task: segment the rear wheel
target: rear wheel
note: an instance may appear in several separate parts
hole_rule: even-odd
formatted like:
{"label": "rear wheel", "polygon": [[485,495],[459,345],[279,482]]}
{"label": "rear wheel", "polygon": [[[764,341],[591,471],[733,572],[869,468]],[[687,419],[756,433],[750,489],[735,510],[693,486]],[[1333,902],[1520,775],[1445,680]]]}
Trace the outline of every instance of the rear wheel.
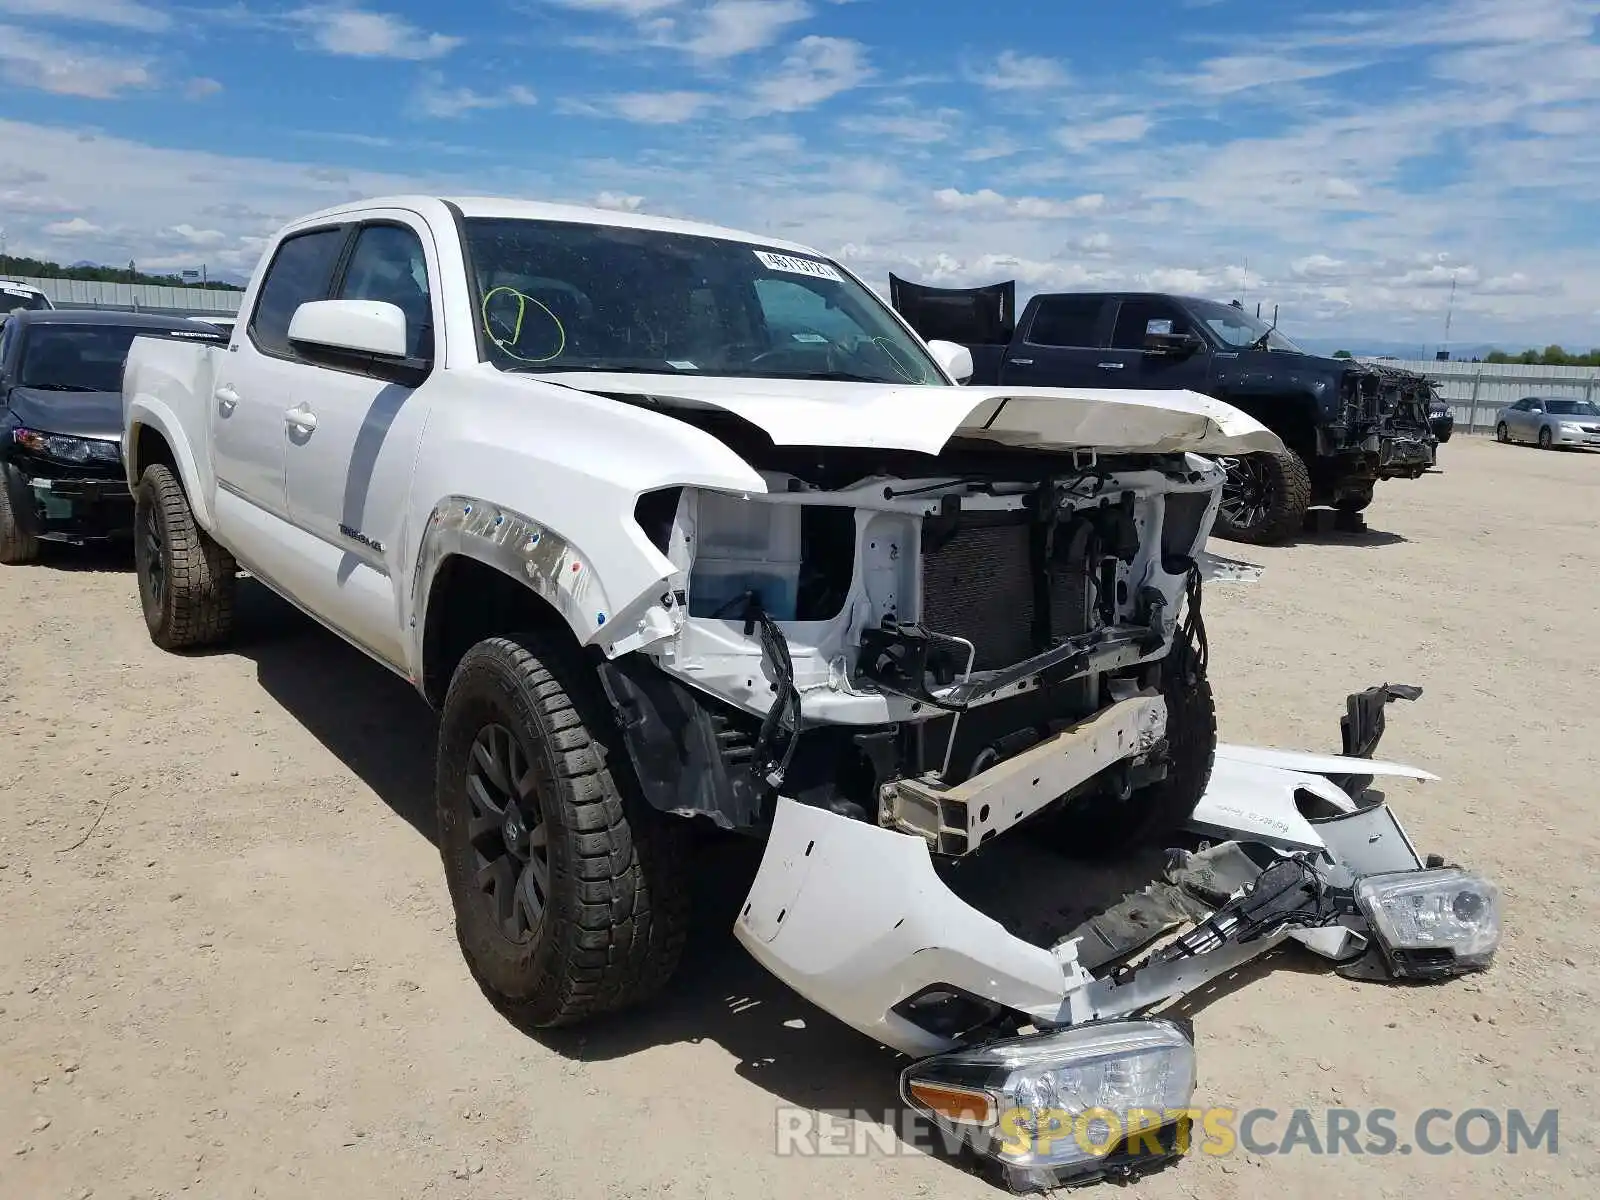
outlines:
{"label": "rear wheel", "polygon": [[12,471],[9,466],[0,465],[0,564],[15,565],[32,561],[38,556],[39,540],[21,526],[20,520],[13,506],[10,486]]}
{"label": "rear wheel", "polygon": [[480,986],[517,1019],[538,1028],[567,1025],[633,1005],[654,995],[671,978],[681,954],[688,922],[688,889],[681,858],[684,830],[648,805],[632,779],[625,752],[610,743],[614,732],[589,668],[578,655],[548,639],[528,636],[485,640],[467,652],[452,680],[441,715],[436,784],[440,846],[463,955]]}
{"label": "rear wheel", "polygon": [[1297,453],[1286,448],[1281,454],[1260,453],[1243,456],[1230,460],[1215,528],[1218,535],[1229,540],[1252,544],[1272,544],[1283,540],[1301,528],[1311,499],[1311,483],[1306,464]]}
{"label": "rear wheel", "polygon": [[143,613],[152,642],[166,650],[182,650],[225,642],[232,630],[237,567],[233,557],[198,526],[183,489],[171,468],[158,462],[146,469],[135,492],[134,558]]}

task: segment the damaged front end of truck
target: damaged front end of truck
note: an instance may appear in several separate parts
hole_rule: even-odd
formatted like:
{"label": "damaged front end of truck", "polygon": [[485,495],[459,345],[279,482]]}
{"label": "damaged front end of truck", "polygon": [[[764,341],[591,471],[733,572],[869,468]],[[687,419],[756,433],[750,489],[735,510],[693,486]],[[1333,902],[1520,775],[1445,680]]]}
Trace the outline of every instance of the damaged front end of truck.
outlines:
{"label": "damaged front end of truck", "polygon": [[1438,441],[1431,424],[1431,408],[1438,395],[1432,381],[1417,373],[1373,363],[1348,364],[1340,380],[1341,420],[1324,428],[1320,435],[1327,443],[1320,453],[1347,459],[1346,484],[1370,486],[1373,481],[1421,476],[1436,462]]}
{"label": "damaged front end of truck", "polygon": [[[761,867],[736,922],[736,937],[765,968],[829,1014],[912,1059],[901,1080],[904,1102],[1025,1190],[1143,1172],[1180,1154],[1196,1076],[1192,1030],[1160,1015],[1161,1007],[1291,938],[1356,974],[1439,979],[1488,966],[1499,937],[1499,893],[1480,878],[1419,855],[1372,782],[1379,777],[1433,778],[1425,772],[1372,760],[1388,703],[1418,694],[1396,685],[1351,696],[1338,755],[1309,755],[1217,744],[1203,604],[1207,582],[1251,580],[1255,569],[1206,554],[1225,475],[1212,457],[1282,448],[1274,435],[1229,406],[1185,394],[1121,398],[960,388],[971,414],[907,447],[862,418],[832,446],[802,445],[770,401],[679,393],[605,392],[670,414],[716,436],[758,471],[762,491],[667,487],[640,496],[634,520],[672,567],[653,610],[636,623],[650,635],[599,668],[641,790],[655,808],[765,838]],[[1167,870],[1143,889],[1050,939],[1023,938],[950,889],[951,870],[1015,838],[1049,842],[1069,860],[1112,856],[1141,843],[1171,848]],[[1126,1137],[1136,1113],[1149,1129]]]}

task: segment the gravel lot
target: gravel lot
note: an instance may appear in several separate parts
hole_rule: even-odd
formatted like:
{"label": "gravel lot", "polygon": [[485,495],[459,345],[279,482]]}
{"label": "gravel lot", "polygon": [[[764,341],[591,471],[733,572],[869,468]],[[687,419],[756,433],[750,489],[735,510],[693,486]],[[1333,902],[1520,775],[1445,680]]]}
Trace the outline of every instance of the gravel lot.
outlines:
{"label": "gravel lot", "polygon": [[[0,569],[0,741],[7,763],[0,822],[0,1196],[510,1197],[1001,1196],[950,1162],[911,1154],[795,1159],[774,1154],[777,1108],[882,1110],[893,1102],[894,1057],[803,1004],[748,961],[727,931],[755,859],[727,846],[706,855],[703,917],[678,983],[658,1008],[574,1035],[535,1039],[507,1025],[474,989],[457,951],[431,827],[431,715],[407,687],[267,595],[251,590],[242,640],[229,654],[183,659],[149,645],[125,561],[56,551],[40,566]],[[1493,973],[1439,988],[1347,983],[1294,953],[1193,1003],[1200,1054],[1199,1103],[1279,1110],[1257,1133],[1278,1140],[1294,1107],[1393,1108],[1402,1142],[1425,1109],[1561,1110],[1559,1154],[1198,1155],[1119,1194],[1142,1197],[1594,1196],[1600,1185],[1596,1138],[1596,865],[1600,863],[1600,454],[1553,454],[1460,437],[1442,449],[1444,474],[1381,486],[1366,536],[1335,535],[1269,551],[1217,545],[1269,568],[1259,585],[1212,589],[1207,609],[1224,738],[1297,748],[1336,749],[1344,694],[1383,681],[1423,684],[1422,701],[1392,708],[1384,754],[1434,768],[1446,782],[1390,793],[1420,847],[1488,870],[1506,890],[1509,931]]]}

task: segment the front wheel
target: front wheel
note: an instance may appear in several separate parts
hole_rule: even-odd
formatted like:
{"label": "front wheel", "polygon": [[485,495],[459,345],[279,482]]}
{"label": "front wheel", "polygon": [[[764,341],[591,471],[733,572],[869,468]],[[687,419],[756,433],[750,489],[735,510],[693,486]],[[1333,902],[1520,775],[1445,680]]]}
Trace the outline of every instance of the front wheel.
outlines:
{"label": "front wheel", "polygon": [[641,797],[587,664],[550,638],[522,637],[488,639],[469,650],[452,678],[441,716],[436,782],[440,851],[455,914],[458,940],[473,977],[503,1009],[535,1028],[569,1025],[644,1001],[666,984],[677,966],[687,929],[689,907],[680,829]]}
{"label": "front wheel", "polygon": [[1191,640],[1180,634],[1161,666],[1160,690],[1167,707],[1167,774],[1163,779],[1138,790],[1125,799],[1102,793],[1070,805],[1052,820],[1052,841],[1067,855],[1089,858],[1120,854],[1154,843],[1185,827],[1208,786],[1213,767],[1217,737],[1215,699],[1204,666]]}
{"label": "front wheel", "polygon": [[1281,454],[1261,453],[1247,455],[1229,460],[1215,529],[1219,537],[1238,542],[1262,545],[1280,542],[1301,528],[1311,501],[1311,482],[1306,464],[1297,453],[1286,448]]}
{"label": "front wheel", "polygon": [[1538,444],[1540,449],[1548,451],[1553,449],[1553,440],[1551,432],[1548,426],[1540,429],[1538,437]]}
{"label": "front wheel", "polygon": [[1369,484],[1361,490],[1347,495],[1339,500],[1335,506],[1337,510],[1344,513],[1355,514],[1363,512],[1369,508],[1374,499],[1374,486]]}
{"label": "front wheel", "polygon": [[1496,427],[1495,435],[1497,441],[1503,444],[1509,444],[1510,440],[1509,430],[1506,422],[1500,422]]}
{"label": "front wheel", "polygon": [[180,482],[170,467],[158,462],[145,470],[135,491],[134,557],[142,608],[151,640],[162,649],[180,650],[220,644],[232,633],[238,568],[232,555],[199,526]]}
{"label": "front wheel", "polygon": [[37,557],[39,549],[38,539],[23,527],[13,504],[11,486],[12,468],[0,463],[0,564],[17,565],[32,561]]}

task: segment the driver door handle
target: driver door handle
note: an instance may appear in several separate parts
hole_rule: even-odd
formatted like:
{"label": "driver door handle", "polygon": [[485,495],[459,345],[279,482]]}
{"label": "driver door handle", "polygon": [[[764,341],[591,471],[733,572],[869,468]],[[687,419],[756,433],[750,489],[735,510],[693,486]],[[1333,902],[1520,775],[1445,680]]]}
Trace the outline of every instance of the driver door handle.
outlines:
{"label": "driver door handle", "polygon": [[287,411],[285,415],[286,424],[290,429],[303,433],[310,433],[317,427],[317,419],[314,413],[303,407],[296,407]]}
{"label": "driver door handle", "polygon": [[240,399],[239,393],[230,385],[224,384],[217,387],[214,392],[214,397],[218,403],[219,410],[222,416],[230,416]]}
{"label": "driver door handle", "polygon": [[1125,364],[1121,362],[1102,362],[1098,364],[1099,369],[1112,370],[1119,370],[1124,369]]}

